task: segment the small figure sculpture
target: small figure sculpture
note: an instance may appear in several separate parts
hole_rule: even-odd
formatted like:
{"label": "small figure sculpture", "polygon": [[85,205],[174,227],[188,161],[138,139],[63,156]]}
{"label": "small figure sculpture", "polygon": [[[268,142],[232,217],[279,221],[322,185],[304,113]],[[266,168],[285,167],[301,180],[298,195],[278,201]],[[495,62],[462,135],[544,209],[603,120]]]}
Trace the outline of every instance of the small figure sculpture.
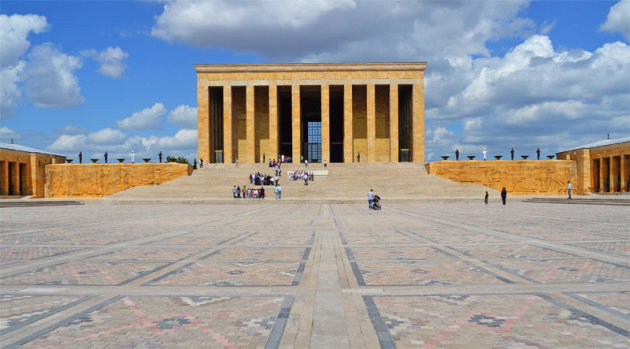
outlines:
{"label": "small figure sculpture", "polygon": [[79,162],[81,165],[82,161],[82,152],[79,152],[78,156],[79,158]]}
{"label": "small figure sculpture", "polygon": [[135,159],[135,152],[132,150],[130,155],[131,163],[134,163]]}
{"label": "small figure sculpture", "polygon": [[108,154],[106,151],[104,154],[104,160],[106,164],[108,161]]}
{"label": "small figure sculpture", "polygon": [[159,157],[159,162],[162,163],[162,155],[163,155],[161,151],[160,151],[158,155]]}
{"label": "small figure sculpture", "polygon": [[514,160],[514,152],[515,152],[513,148],[512,148],[510,152],[511,154],[511,160]]}
{"label": "small figure sculpture", "polygon": [[541,152],[539,148],[536,150],[537,155],[537,159],[540,160],[540,154]]}
{"label": "small figure sculpture", "polygon": [[487,151],[485,147],[484,147],[482,151],[483,156],[483,160],[485,161],[487,157]]}
{"label": "small figure sculpture", "polygon": [[456,161],[460,160],[459,159],[459,153],[460,153],[458,149],[455,150]]}

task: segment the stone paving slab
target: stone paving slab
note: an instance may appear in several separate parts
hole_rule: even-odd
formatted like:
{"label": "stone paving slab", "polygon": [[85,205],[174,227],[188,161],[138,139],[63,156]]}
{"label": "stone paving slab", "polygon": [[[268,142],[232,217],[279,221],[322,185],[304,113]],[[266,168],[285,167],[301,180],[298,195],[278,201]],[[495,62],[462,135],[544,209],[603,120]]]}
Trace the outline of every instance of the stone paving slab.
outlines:
{"label": "stone paving slab", "polygon": [[364,204],[276,204],[262,201],[246,205],[125,204],[95,201],[76,206],[0,207],[0,343],[3,347],[120,348],[396,348],[502,348],[525,347],[570,348],[630,348],[630,212],[627,207],[510,202],[506,205],[468,202],[389,204],[380,212],[370,212]]}

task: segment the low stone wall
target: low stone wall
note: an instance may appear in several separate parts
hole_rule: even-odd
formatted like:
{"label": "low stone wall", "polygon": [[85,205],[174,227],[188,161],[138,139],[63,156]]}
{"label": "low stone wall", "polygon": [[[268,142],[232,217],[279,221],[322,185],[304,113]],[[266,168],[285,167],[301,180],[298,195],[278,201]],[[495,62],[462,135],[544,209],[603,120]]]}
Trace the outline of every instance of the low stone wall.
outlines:
{"label": "low stone wall", "polygon": [[178,163],[150,163],[128,164],[115,163],[117,164],[52,164],[45,167],[46,178],[45,197],[49,198],[64,197],[102,197],[137,186],[146,185],[157,185],[184,176],[192,174],[192,166]]}
{"label": "low stone wall", "polygon": [[575,194],[583,194],[582,190],[576,190],[577,174],[576,162],[571,160],[504,160],[482,161],[469,160],[467,161],[447,161],[431,162],[426,164],[427,173],[457,182],[479,184],[498,190],[506,187],[509,194],[518,195],[566,195],[567,182],[572,181]]}

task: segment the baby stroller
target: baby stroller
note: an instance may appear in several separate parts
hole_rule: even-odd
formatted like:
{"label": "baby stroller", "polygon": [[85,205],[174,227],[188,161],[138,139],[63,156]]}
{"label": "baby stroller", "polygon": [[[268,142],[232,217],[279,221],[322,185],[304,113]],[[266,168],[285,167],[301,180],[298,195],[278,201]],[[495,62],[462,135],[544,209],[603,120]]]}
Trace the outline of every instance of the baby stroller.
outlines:
{"label": "baby stroller", "polygon": [[372,209],[377,210],[381,210],[380,197],[377,195],[375,195],[373,201],[372,205]]}

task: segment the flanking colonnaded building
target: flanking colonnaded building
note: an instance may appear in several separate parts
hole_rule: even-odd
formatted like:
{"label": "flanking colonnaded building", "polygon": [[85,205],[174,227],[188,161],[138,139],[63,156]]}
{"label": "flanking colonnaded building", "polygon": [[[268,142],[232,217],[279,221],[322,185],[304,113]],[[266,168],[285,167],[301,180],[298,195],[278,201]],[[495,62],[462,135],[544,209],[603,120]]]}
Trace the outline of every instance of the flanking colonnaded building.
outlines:
{"label": "flanking colonnaded building", "polygon": [[207,163],[258,163],[283,156],[292,158],[294,163],[303,159],[312,162],[399,162],[424,162],[424,73],[426,62],[411,63],[373,63],[196,65],[198,96],[198,158]]}

